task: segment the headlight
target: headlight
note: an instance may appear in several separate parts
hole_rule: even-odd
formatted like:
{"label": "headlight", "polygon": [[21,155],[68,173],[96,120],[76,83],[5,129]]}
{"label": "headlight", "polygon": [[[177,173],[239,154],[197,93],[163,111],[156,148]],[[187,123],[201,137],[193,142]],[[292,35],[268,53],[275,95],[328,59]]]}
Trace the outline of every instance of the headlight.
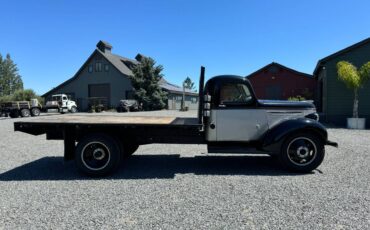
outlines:
{"label": "headlight", "polygon": [[307,118],[312,119],[318,121],[319,121],[319,116],[317,112],[313,113],[312,113],[305,116]]}

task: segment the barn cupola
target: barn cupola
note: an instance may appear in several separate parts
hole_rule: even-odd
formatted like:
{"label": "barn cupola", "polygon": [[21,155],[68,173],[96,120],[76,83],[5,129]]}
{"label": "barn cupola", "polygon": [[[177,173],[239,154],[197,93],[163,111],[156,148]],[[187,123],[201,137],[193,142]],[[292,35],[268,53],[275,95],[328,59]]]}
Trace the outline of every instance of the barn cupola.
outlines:
{"label": "barn cupola", "polygon": [[112,45],[107,42],[101,40],[96,44],[98,45],[96,45],[99,50],[105,53],[111,53],[112,47]]}
{"label": "barn cupola", "polygon": [[143,55],[139,53],[138,53],[135,58],[138,62],[142,62],[143,59],[147,57]]}

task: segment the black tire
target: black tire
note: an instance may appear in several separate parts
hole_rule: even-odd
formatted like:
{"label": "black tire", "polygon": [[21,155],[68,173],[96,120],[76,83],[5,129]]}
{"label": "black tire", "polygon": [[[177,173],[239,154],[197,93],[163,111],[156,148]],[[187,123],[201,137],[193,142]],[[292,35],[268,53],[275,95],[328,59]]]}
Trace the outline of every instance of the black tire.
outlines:
{"label": "black tire", "polygon": [[31,113],[29,109],[22,109],[20,113],[21,115],[21,117],[28,117],[32,114]]}
{"label": "black tire", "polygon": [[93,134],[85,137],[81,139],[76,148],[75,155],[75,161],[78,169],[83,173],[89,176],[96,177],[105,176],[109,174],[114,172],[118,167],[122,159],[121,155],[121,149],[119,143],[113,138],[107,135],[103,134]]}
{"label": "black tire", "polygon": [[288,137],[283,143],[280,155],[280,161],[288,170],[296,172],[305,173],[310,172],[318,167],[322,163],[325,156],[325,150],[323,141],[318,137],[310,133],[297,133]]}
{"label": "black tire", "polygon": [[134,154],[139,147],[139,145],[135,143],[126,143],[128,144],[123,144],[124,148],[123,146],[124,151],[123,149],[123,155],[124,157],[128,157]]}
{"label": "black tire", "polygon": [[19,117],[19,113],[18,110],[14,110],[9,113],[9,117],[14,118],[18,118]]}
{"label": "black tire", "polygon": [[41,111],[40,110],[39,108],[32,108],[31,111],[31,116],[39,116]]}
{"label": "black tire", "polygon": [[72,106],[70,112],[72,113],[76,113],[77,111],[77,107],[76,106]]}
{"label": "black tire", "polygon": [[120,112],[129,112],[128,107],[124,106],[120,107]]}

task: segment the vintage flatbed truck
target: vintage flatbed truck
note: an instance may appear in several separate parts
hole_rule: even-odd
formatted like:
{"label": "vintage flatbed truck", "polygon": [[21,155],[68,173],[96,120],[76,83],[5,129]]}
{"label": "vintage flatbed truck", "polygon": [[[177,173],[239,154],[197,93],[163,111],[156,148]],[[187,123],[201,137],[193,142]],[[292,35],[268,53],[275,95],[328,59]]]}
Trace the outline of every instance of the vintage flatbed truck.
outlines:
{"label": "vintage flatbed truck", "polygon": [[46,138],[50,140],[64,140],[64,160],[74,160],[79,170],[90,176],[103,176],[111,173],[119,166],[120,162],[135,152],[140,145],[155,143],[193,144],[206,144],[210,153],[263,153],[278,157],[282,163],[287,169],[300,172],[309,172],[316,168],[322,163],[325,153],[325,145],[337,146],[337,143],[329,141],[326,128],[318,122],[318,117],[314,104],[307,102],[267,101],[257,100],[252,87],[247,79],[236,76],[219,76],[211,78],[204,87],[204,67],[202,67],[199,88],[199,106],[197,118],[164,117],[134,117],[114,115],[93,116],[87,115],[65,115],[40,118],[27,121],[14,122],[15,130],[35,135],[46,134]]}

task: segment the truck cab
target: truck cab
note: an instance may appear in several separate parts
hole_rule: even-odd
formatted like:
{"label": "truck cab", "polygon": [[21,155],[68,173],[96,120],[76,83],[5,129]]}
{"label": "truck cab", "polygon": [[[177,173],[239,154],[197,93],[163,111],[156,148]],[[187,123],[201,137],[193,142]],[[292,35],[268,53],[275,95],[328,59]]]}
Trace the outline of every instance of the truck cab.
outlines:
{"label": "truck cab", "polygon": [[305,172],[313,170],[320,165],[324,158],[325,149],[323,145],[328,145],[337,146],[337,144],[328,140],[328,135],[325,127],[319,121],[319,117],[313,103],[309,101],[288,101],[258,100],[248,79],[239,76],[229,75],[223,75],[211,78],[206,84],[204,90],[204,98],[199,108],[202,112],[202,120],[204,127],[204,133],[208,148],[208,152],[213,153],[263,153],[278,157],[286,167],[295,171]]}
{"label": "truck cab", "polygon": [[206,126],[206,137],[207,141],[212,142],[216,141],[219,142],[231,141],[236,142],[248,142],[257,141],[261,139],[267,131],[285,121],[309,116],[313,118],[317,121],[318,117],[315,107],[312,103],[308,102],[270,101],[257,100],[252,86],[248,80],[238,76],[224,75],[215,77],[208,81],[205,87],[205,95],[206,101],[204,105],[205,111],[205,117],[209,113]]}

